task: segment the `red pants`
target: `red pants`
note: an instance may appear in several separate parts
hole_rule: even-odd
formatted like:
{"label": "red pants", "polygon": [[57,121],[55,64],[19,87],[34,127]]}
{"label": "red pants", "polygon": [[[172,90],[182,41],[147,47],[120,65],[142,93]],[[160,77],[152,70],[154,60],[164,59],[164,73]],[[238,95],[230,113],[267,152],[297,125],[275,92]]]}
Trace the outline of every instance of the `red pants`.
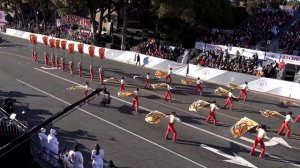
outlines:
{"label": "red pants", "polygon": [[120,87],[119,91],[121,92],[125,91],[125,89],[124,84],[121,84]]}
{"label": "red pants", "polygon": [[200,84],[197,84],[195,89],[194,93],[197,93],[199,90],[201,96],[203,94],[203,92],[202,88]]}
{"label": "red pants", "polygon": [[37,57],[37,52],[32,52],[32,59],[35,64],[38,60]]}
{"label": "red pants", "polygon": [[263,157],[265,154],[265,145],[263,141],[263,139],[256,137],[256,138],[253,144],[252,148],[250,152],[250,153],[252,156],[258,144],[259,143],[261,147],[261,150],[260,157]]}
{"label": "red pants", "polygon": [[146,78],[144,87],[147,88],[147,87],[151,88],[151,80],[149,79],[147,79]]}
{"label": "red pants", "polygon": [[170,73],[169,75],[167,75],[165,79],[165,83],[171,84],[172,80]]}
{"label": "red pants", "polygon": [[138,96],[134,96],[133,98],[132,107],[136,112],[138,112],[138,108],[139,104],[138,100]]}
{"label": "red pants", "polygon": [[44,53],[44,64],[48,66],[48,60],[49,62],[48,58],[48,54],[46,53]]}
{"label": "red pants", "polygon": [[165,139],[169,139],[168,138],[170,131],[172,131],[174,135],[173,136],[173,141],[175,142],[177,139],[177,133],[174,127],[174,124],[173,123],[169,123],[165,134]]}
{"label": "red pants", "polygon": [[228,104],[230,105],[230,110],[232,110],[233,106],[232,98],[230,97],[229,96],[226,100],[226,103],[225,103],[224,107],[225,109]]}
{"label": "red pants", "polygon": [[166,100],[172,100],[171,94],[170,90],[167,90],[165,94],[164,100],[168,101]]}
{"label": "red pants", "polygon": [[56,61],[57,69],[58,69],[60,64],[59,59],[57,56],[55,60]]}
{"label": "red pants", "polygon": [[71,74],[73,75],[74,73],[74,64],[73,63],[69,65],[70,73]]}
{"label": "red pants", "polygon": [[240,90],[240,91],[239,95],[237,99],[239,100],[240,97],[244,95],[244,101],[246,101],[247,97],[247,91],[244,89]]}
{"label": "red pants", "polygon": [[297,123],[300,119],[300,113],[295,120]]}
{"label": "red pants", "polygon": [[93,81],[94,79],[94,73],[93,69],[90,69],[90,80]]}
{"label": "red pants", "polygon": [[55,63],[55,59],[53,55],[51,55],[51,65],[52,67],[56,67]]}
{"label": "red pants", "polygon": [[80,64],[78,65],[79,77],[82,77],[82,65]]}
{"label": "red pants", "polygon": [[286,127],[287,131],[285,136],[288,137],[290,136],[290,130],[291,132],[289,125],[289,123],[285,121],[284,121],[281,126],[280,130],[278,131],[278,135],[280,135]]}
{"label": "red pants", "polygon": [[103,84],[104,82],[104,73],[102,72],[103,73],[99,73],[99,76],[100,84]]}
{"label": "red pants", "polygon": [[207,124],[211,118],[212,116],[214,123],[214,125],[216,125],[216,121],[215,112],[214,111],[210,111],[209,114],[209,115],[206,120]]}

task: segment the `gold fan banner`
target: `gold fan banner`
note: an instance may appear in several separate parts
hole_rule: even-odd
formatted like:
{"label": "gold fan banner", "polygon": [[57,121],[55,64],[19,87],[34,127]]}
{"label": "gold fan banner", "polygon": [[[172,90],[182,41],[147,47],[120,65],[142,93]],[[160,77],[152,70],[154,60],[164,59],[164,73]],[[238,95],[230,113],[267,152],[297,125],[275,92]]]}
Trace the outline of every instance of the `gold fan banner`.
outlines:
{"label": "gold fan banner", "polygon": [[118,94],[119,97],[124,97],[133,96],[134,94],[133,93],[124,91],[122,92],[119,91]]}
{"label": "gold fan banner", "polygon": [[102,81],[105,82],[113,82],[111,81],[117,82],[118,80],[112,77],[108,78],[106,78]]}
{"label": "gold fan banner", "polygon": [[220,96],[227,96],[229,92],[229,91],[221,87],[218,87],[215,91],[216,94]]}
{"label": "gold fan banner", "polygon": [[275,111],[266,110],[264,111],[260,111],[260,112],[264,117],[269,118],[273,117],[274,118],[285,118],[285,116]]}
{"label": "gold fan banner", "polygon": [[164,78],[167,74],[164,72],[160,70],[156,70],[155,75],[157,78]]}
{"label": "gold fan banner", "polygon": [[156,111],[152,111],[148,114],[147,115],[145,119],[145,121],[149,123],[150,124],[156,124],[160,123],[161,118],[167,116],[163,113],[161,112],[154,110]]}
{"label": "gold fan banner", "polygon": [[198,101],[192,103],[189,107],[189,111],[192,111],[197,112],[201,110],[201,109],[210,105],[211,104],[207,102],[202,100],[198,100]]}
{"label": "gold fan banner", "polygon": [[157,89],[162,87],[166,87],[168,85],[165,83],[158,83],[156,84],[151,84],[151,86],[153,89]]}
{"label": "gold fan banner", "polygon": [[66,90],[79,90],[84,89],[84,86],[73,86],[66,88]]}
{"label": "gold fan banner", "polygon": [[235,137],[233,138],[237,138],[241,136],[248,131],[254,127],[255,127],[259,124],[254,121],[246,117],[241,118],[235,125],[233,125],[230,129],[230,130],[232,134]]}
{"label": "gold fan banner", "polygon": [[228,87],[232,89],[240,89],[242,88],[238,85],[233,83],[228,83],[227,86]]}
{"label": "gold fan banner", "polygon": [[189,85],[193,83],[195,83],[195,81],[190,79],[181,79],[181,83],[184,85]]}

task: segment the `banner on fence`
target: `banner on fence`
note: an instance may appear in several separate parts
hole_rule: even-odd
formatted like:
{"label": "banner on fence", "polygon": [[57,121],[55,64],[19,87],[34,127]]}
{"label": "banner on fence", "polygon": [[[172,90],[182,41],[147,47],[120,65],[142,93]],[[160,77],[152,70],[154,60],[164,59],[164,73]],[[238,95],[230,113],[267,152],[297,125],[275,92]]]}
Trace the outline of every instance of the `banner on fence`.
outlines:
{"label": "banner on fence", "polygon": [[201,42],[196,42],[195,44],[195,48],[200,50],[204,50],[205,48],[205,43]]}
{"label": "banner on fence", "polygon": [[291,64],[300,65],[300,56],[287,55],[283,54],[281,56],[282,61],[283,59],[285,63]]}

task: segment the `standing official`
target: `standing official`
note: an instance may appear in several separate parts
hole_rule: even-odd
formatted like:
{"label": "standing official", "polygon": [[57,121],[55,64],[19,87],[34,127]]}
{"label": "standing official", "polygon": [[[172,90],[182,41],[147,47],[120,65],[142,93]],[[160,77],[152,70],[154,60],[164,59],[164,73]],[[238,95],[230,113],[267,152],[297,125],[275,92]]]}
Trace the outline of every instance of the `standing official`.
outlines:
{"label": "standing official", "polygon": [[170,68],[167,75],[166,74],[165,83],[170,84],[171,84],[172,80],[171,73],[172,75],[172,68]]}
{"label": "standing official", "polygon": [[135,54],[136,60],[136,66],[138,63],[140,67],[141,66],[140,59],[140,54],[138,53]]}
{"label": "standing official", "polygon": [[216,122],[215,112],[216,108],[218,111],[219,109],[216,105],[216,101],[215,100],[211,102],[213,103],[210,104],[210,108],[209,115],[206,120],[207,124],[211,118],[212,116],[214,123],[215,126],[216,124],[217,120]]}
{"label": "standing official", "polygon": [[126,91],[125,90],[125,84],[124,77],[122,77],[120,81],[120,87],[119,91],[122,92]]}
{"label": "standing official", "polygon": [[203,95],[203,91],[201,86],[201,82],[202,84],[203,82],[200,78],[199,76],[196,81],[195,80],[196,86],[194,93],[197,93],[199,90],[201,97]]}
{"label": "standing official", "polygon": [[145,83],[144,88],[151,88],[151,82],[150,77],[150,73],[147,73]]}
{"label": "standing official", "polygon": [[234,109],[233,108],[233,103],[232,98],[236,98],[232,93],[231,91],[233,90],[229,89],[228,98],[227,96],[226,103],[224,105],[224,109],[226,109],[227,105],[230,105],[230,110]]}
{"label": "standing official", "polygon": [[248,82],[246,81],[241,87],[241,89],[239,95],[237,99],[239,100],[241,96],[244,96],[244,101],[246,101],[247,97],[247,92],[249,88],[248,87]]}
{"label": "standing official", "polygon": [[176,115],[175,117],[176,113],[174,112],[170,113],[172,114],[166,116],[166,118],[169,118],[169,121],[167,129],[165,135],[165,139],[168,139],[168,137],[171,130],[173,133],[173,142],[176,142],[177,138],[177,133],[174,126],[176,119]]}
{"label": "standing official", "polygon": [[139,88],[136,88],[136,91],[133,92],[133,96],[132,109],[134,109],[137,113],[138,111],[139,104],[138,97]]}
{"label": "standing official", "polygon": [[264,125],[260,125],[256,128],[256,132],[257,130],[258,132],[257,136],[253,144],[252,148],[250,152],[250,155],[253,155],[258,144],[259,143],[261,147],[261,152],[259,157],[264,157],[265,153],[265,145],[263,140],[264,138],[268,138],[266,134],[266,130],[265,132],[266,126]]}
{"label": "standing official", "polygon": [[282,130],[287,129],[287,131],[285,137],[289,137],[290,135],[291,129],[290,131],[289,123],[290,121],[294,123],[294,120],[292,118],[292,112],[288,112],[285,118],[285,119],[284,123],[283,121],[280,129],[278,132],[278,136],[279,135],[284,131]]}
{"label": "standing official", "polygon": [[164,100],[168,101],[169,99],[172,103],[172,98],[170,90],[171,88],[169,84],[168,83],[167,88],[165,95]]}

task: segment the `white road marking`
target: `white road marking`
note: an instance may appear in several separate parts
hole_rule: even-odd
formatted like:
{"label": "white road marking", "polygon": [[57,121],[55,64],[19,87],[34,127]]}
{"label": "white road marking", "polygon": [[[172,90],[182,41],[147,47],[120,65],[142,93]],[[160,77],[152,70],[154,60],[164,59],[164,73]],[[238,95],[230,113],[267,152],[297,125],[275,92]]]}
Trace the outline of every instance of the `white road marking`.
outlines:
{"label": "white road marking", "polygon": [[201,144],[200,147],[201,147],[212,152],[222,156],[230,160],[225,160],[223,161],[231,163],[235,164],[240,165],[247,167],[253,168],[257,168],[257,167],[248,161],[234,153],[234,156],[232,156],[221,151],[217,149],[211,147],[205,144]]}
{"label": "white road marking", "polygon": [[[141,136],[130,131],[111,122],[104,119],[89,112],[81,108],[79,108],[77,109],[85,113],[102,121],[117,128],[130,134],[156,146],[177,156],[190,162],[198,166],[203,168],[207,168],[207,167],[199,163],[188,158],[169,149],[154,142]],[[45,94],[66,104],[71,105],[71,103],[69,103],[53,95],[35,87],[23,81],[19,80],[17,80],[17,81],[34,89]]]}
{"label": "white road marking", "polygon": [[59,68],[55,67],[41,67],[42,69],[49,70],[54,70],[55,68],[55,70]]}
{"label": "white road marking", "polygon": [[[233,140],[220,135],[212,132],[190,124],[183,122],[181,122],[182,124],[208,134],[219,138],[224,140],[235,144],[245,148],[247,149],[251,149],[251,146],[249,146],[239,142]],[[82,86],[82,85],[78,83],[64,78],[54,74],[48,72],[40,69],[38,68],[34,68],[34,69],[47,74],[63,80],[74,84]],[[300,167],[300,165],[283,159],[268,153],[266,153],[270,158],[274,158],[284,162],[287,163],[288,163],[297,167]],[[131,102],[126,101],[121,99],[117,97],[111,96],[113,98],[120,101],[131,105]],[[141,109],[143,109],[147,111],[153,111],[149,109],[141,106],[138,107]],[[257,148],[256,151],[259,151]]]}

